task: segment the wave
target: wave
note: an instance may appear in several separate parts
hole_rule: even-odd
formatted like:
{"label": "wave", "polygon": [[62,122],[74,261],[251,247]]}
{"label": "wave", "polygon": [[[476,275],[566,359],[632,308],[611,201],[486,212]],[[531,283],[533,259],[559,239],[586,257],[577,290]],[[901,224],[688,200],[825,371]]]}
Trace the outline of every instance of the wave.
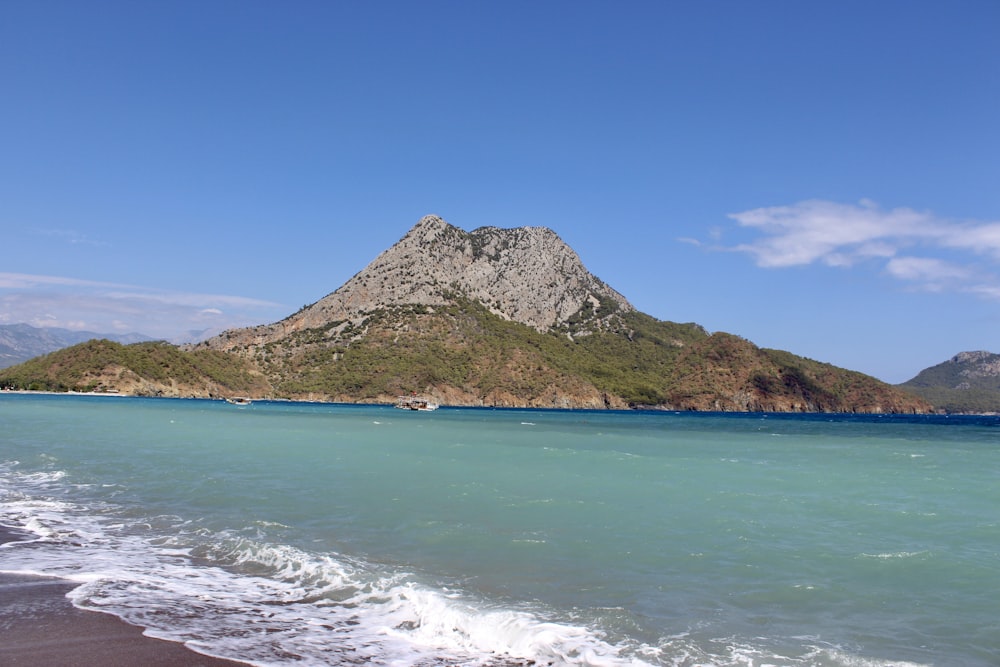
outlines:
{"label": "wave", "polygon": [[380,665],[509,667],[515,665],[554,665],[607,667],[656,665],[733,667],[760,664],[784,665],[877,666],[900,663],[871,661],[805,640],[794,650],[776,640],[707,637],[694,632],[643,641],[615,616],[628,616],[623,610],[555,610],[536,602],[487,599],[455,585],[433,582],[419,573],[338,553],[322,553],[271,539],[266,530],[286,526],[256,522],[241,528],[214,530],[195,518],[162,514],[143,516],[139,509],[85,499],[85,491],[69,484],[61,471],[25,474],[12,462],[0,465],[0,523],[30,531],[33,539],[0,547],[0,569],[62,577],[82,584],[69,594],[77,607],[110,613],[145,629],[148,636],[180,642],[201,653],[272,667],[287,665]]}
{"label": "wave", "polygon": [[869,558],[885,560],[894,559],[903,559],[912,558],[929,554],[925,549],[921,551],[915,551],[911,552],[907,551],[878,553],[862,553],[861,558]]}
{"label": "wave", "polygon": [[96,515],[94,509],[54,498],[61,472],[17,474],[12,463],[0,468],[5,482],[0,522],[31,532],[33,540],[5,545],[0,563],[4,570],[63,577],[82,584],[69,594],[79,608],[109,612],[145,629],[149,636],[181,642],[200,652],[264,665],[307,664],[430,665],[434,664],[501,665],[528,663],[606,666],[647,664],[603,640],[600,632],[585,627],[550,621],[531,611],[505,608],[454,589],[429,587],[416,576],[340,555],[314,553],[286,544],[274,544],[240,535],[238,531],[207,531],[181,517],[161,516],[123,519],[126,512],[103,506]]}

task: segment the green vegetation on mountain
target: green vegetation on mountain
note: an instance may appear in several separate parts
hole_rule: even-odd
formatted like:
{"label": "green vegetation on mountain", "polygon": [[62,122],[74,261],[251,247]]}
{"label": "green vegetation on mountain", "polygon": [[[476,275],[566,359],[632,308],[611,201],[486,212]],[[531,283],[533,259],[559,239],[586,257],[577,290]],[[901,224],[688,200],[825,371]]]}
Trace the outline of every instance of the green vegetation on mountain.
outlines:
{"label": "green vegetation on mountain", "polygon": [[278,394],[295,396],[313,394],[368,400],[441,386],[453,387],[466,394],[483,397],[495,394],[522,398],[528,402],[544,401],[547,390],[591,385],[598,391],[619,397],[626,403],[658,404],[662,399],[663,376],[681,346],[707,336],[699,326],[664,323],[636,312],[623,314],[620,331],[600,331],[571,338],[568,333],[581,327],[579,322],[570,323],[561,331],[540,333],[533,328],[495,316],[480,304],[457,296],[451,305],[433,310],[420,306],[387,308],[370,314],[363,323],[368,335],[352,341],[358,330],[336,321],[321,329],[304,329],[254,350],[244,349],[239,353],[250,356],[272,381]]}
{"label": "green vegetation on mountain", "polygon": [[0,371],[0,386],[51,391],[99,391],[112,389],[142,395],[219,396],[239,395],[361,402],[383,402],[412,391],[431,394],[448,403],[545,407],[654,407],[683,410],[770,411],[923,411],[929,406],[870,377],[774,350],[764,350],[741,338],[726,333],[709,334],[697,325],[663,322],[634,311],[612,318],[607,328],[584,334],[581,321],[547,333],[496,316],[479,303],[458,297],[450,306],[434,309],[419,306],[387,308],[371,313],[360,327],[334,321],[324,328],[299,330],[280,342],[222,352],[201,347],[185,351],[165,343],[116,344],[109,341],[91,341]]}
{"label": "green vegetation on mountain", "polygon": [[949,388],[916,388],[905,385],[899,385],[904,389],[925,400],[941,412],[956,414],[981,414],[1000,413],[1000,392],[983,389],[970,389],[966,390]]}
{"label": "green vegetation on mountain", "polygon": [[951,413],[1000,413],[1000,354],[982,351],[960,353],[947,361],[924,370],[912,379],[898,386],[932,403],[939,410]]}
{"label": "green vegetation on mountain", "polygon": [[764,350],[737,336],[721,333],[710,335],[697,325],[662,322],[634,310],[607,318],[591,332],[594,319],[571,320],[558,329],[543,333],[524,325],[501,318],[477,302],[453,295],[452,305],[433,309],[422,306],[390,307],[370,313],[360,326],[335,321],[321,328],[303,329],[261,346],[236,347],[233,352],[255,363],[271,381],[276,395],[291,397],[325,397],[333,400],[380,401],[415,390],[466,404],[598,407],[655,407],[686,410],[877,411],[910,412],[927,410],[929,406],[870,377],[775,350]]}
{"label": "green vegetation on mountain", "polygon": [[126,345],[103,339],[96,339],[35,358],[19,365],[0,370],[0,388],[45,391],[118,391],[140,395],[202,396],[216,395],[223,396],[259,393],[268,386],[256,371],[236,357],[212,350],[183,351],[173,345],[163,342],[144,342]]}
{"label": "green vegetation on mountain", "polygon": [[54,327],[36,327],[26,324],[0,324],[0,368],[8,367],[28,360],[40,355],[93,339],[106,339],[125,344],[151,340],[147,337],[137,334],[114,335],[66,329]]}

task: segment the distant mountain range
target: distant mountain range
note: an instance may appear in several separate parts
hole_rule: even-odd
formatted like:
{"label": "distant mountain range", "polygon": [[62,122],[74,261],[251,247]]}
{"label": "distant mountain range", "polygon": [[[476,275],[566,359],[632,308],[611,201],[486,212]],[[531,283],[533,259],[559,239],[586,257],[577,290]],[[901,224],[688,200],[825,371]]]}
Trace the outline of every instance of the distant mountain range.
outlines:
{"label": "distant mountain range", "polygon": [[398,241],[334,292],[277,323],[228,331],[201,343],[180,347],[154,342],[126,346],[104,341],[84,343],[0,373],[0,386],[104,390],[147,395],[194,396],[238,395],[333,401],[385,403],[416,392],[448,405],[515,407],[609,408],[638,407],[677,410],[761,411],[915,412],[932,410],[925,400],[868,376],[780,351],[760,348],[737,335],[708,332],[698,324],[661,321],[637,311],[626,298],[586,270],[576,253],[552,231],[541,227],[460,229],[435,216],[426,216]]}
{"label": "distant mountain range", "polygon": [[23,362],[35,357],[93,339],[106,339],[125,344],[152,340],[150,337],[135,333],[121,335],[81,331],[50,327],[40,328],[25,324],[11,324],[9,325],[0,325],[0,368],[6,368]]}
{"label": "distant mountain range", "polygon": [[945,362],[921,371],[917,376],[899,386],[923,398],[940,410],[953,413],[1000,413],[1000,354],[983,351],[961,352]]}

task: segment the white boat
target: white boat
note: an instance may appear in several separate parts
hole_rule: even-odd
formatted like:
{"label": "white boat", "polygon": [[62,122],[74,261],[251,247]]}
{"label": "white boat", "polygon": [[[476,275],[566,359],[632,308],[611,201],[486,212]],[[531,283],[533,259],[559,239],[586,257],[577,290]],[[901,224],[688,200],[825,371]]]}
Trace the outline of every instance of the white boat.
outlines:
{"label": "white boat", "polygon": [[232,397],[230,398],[225,398],[226,402],[234,405],[243,406],[251,405],[253,401],[249,398],[243,397]]}
{"label": "white boat", "polygon": [[416,396],[399,396],[395,407],[400,409],[416,411],[432,411],[437,409],[439,405],[425,398]]}

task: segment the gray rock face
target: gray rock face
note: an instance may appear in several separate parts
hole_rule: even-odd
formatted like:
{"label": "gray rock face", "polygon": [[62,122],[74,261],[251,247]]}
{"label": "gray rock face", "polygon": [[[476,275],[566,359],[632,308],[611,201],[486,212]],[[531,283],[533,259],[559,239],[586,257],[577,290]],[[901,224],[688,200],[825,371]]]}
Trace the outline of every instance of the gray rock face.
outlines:
{"label": "gray rock face", "polygon": [[[370,313],[386,307],[402,305],[443,306],[458,295],[479,302],[501,317],[544,331],[563,324],[583,310],[591,314],[597,327],[602,316],[635,310],[625,298],[586,270],[576,253],[551,230],[539,227],[504,229],[484,226],[470,233],[449,224],[439,217],[430,215],[423,218],[398,242],[375,258],[370,264],[334,292],[276,324],[252,329],[252,343],[260,344],[298,330],[322,327],[332,322],[360,323]],[[234,332],[229,332],[229,339],[234,340]]]}
{"label": "gray rock face", "polygon": [[960,353],[951,359],[951,363],[965,366],[960,372],[963,377],[976,378],[987,378],[1000,376],[1000,355],[985,351],[971,351]]}

